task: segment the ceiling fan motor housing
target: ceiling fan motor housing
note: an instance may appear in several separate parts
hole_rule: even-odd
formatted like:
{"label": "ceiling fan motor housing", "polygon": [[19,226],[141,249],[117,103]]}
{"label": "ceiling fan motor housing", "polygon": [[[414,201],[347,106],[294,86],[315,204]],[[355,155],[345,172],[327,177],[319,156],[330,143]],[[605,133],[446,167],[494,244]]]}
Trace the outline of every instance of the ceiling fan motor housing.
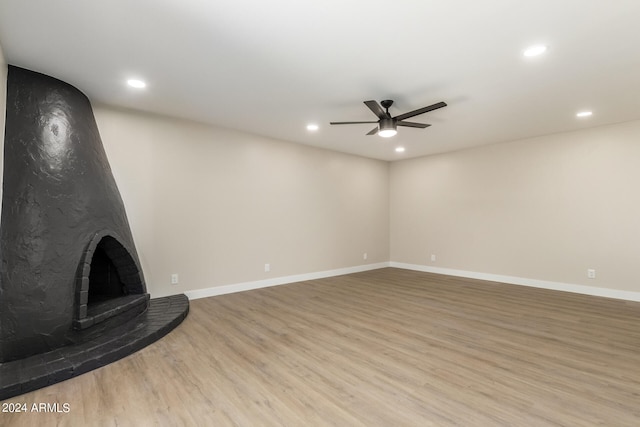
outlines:
{"label": "ceiling fan motor housing", "polygon": [[396,120],[392,118],[381,118],[379,122],[379,128],[382,132],[382,130],[392,129],[396,130]]}

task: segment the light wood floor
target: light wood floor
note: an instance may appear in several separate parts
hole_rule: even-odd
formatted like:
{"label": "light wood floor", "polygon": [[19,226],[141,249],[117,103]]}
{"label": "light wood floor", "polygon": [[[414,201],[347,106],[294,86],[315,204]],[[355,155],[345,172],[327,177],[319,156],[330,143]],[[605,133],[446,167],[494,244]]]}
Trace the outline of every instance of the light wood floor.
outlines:
{"label": "light wood floor", "polygon": [[640,426],[640,304],[622,301],[394,269],[381,270],[192,301],[191,311],[184,323],[162,340],[118,362],[59,384],[9,400],[14,403],[70,403],[69,414],[0,414],[1,426],[149,426],[153,425],[224,426],[488,426],[497,425],[520,426]]}

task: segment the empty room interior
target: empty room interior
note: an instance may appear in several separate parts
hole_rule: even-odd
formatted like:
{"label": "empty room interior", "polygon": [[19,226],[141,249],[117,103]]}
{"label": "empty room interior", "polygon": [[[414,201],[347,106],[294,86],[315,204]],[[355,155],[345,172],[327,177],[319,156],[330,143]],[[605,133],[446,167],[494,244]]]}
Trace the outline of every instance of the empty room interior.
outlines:
{"label": "empty room interior", "polygon": [[0,231],[0,426],[141,426],[145,425],[270,426],[638,426],[640,422],[640,42],[637,29],[640,1],[508,1],[504,0],[303,2],[114,0],[106,2],[1,0],[0,7],[0,104],[2,200]]}

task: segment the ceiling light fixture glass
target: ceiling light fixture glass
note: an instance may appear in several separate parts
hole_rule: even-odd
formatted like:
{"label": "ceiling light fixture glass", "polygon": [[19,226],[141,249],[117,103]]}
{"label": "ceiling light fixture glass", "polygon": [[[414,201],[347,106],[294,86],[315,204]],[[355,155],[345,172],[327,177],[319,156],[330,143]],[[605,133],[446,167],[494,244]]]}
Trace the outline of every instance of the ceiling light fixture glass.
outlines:
{"label": "ceiling light fixture glass", "polygon": [[127,84],[131,87],[139,89],[145,88],[146,87],[146,83],[144,81],[137,79],[129,79],[128,81],[127,79]]}
{"label": "ceiling light fixture glass", "polygon": [[543,45],[536,45],[528,48],[523,52],[523,55],[527,57],[532,57],[540,55],[547,51],[547,46]]}
{"label": "ceiling light fixture glass", "polygon": [[399,153],[405,152],[405,148],[403,147],[398,147],[394,149],[396,150],[395,151]]}
{"label": "ceiling light fixture glass", "polygon": [[583,111],[576,114],[576,117],[581,118],[588,117],[592,115],[593,113],[590,111]]}
{"label": "ceiling light fixture glass", "polygon": [[306,127],[307,130],[310,131],[317,131],[319,128],[320,127],[316,124],[308,124]]}
{"label": "ceiling light fixture glass", "polygon": [[384,118],[380,120],[380,123],[378,135],[385,138],[391,137],[397,134],[396,125],[393,119],[388,119]]}

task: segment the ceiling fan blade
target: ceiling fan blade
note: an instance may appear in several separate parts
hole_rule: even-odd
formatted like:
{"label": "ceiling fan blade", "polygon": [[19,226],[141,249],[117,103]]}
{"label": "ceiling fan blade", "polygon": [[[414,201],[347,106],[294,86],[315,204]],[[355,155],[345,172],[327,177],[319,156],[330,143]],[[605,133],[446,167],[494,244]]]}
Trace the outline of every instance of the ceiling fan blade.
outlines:
{"label": "ceiling fan blade", "polygon": [[398,121],[402,120],[422,114],[440,108],[447,106],[448,105],[444,102],[440,102],[435,104],[405,113],[395,117],[393,118],[398,120]]}
{"label": "ceiling fan blade", "polygon": [[355,121],[351,122],[330,122],[330,125],[334,125],[349,124],[353,124],[378,123],[378,121]]}
{"label": "ceiling fan blade", "polygon": [[373,135],[377,134],[378,130],[378,127],[376,127],[366,134],[367,135]]}
{"label": "ceiling fan blade", "polygon": [[398,126],[402,126],[418,128],[425,128],[431,126],[430,124],[417,123],[415,122],[397,121],[396,124]]}
{"label": "ceiling fan blade", "polygon": [[364,101],[365,105],[379,118],[381,119],[386,118],[391,118],[376,101],[372,100],[368,101]]}

